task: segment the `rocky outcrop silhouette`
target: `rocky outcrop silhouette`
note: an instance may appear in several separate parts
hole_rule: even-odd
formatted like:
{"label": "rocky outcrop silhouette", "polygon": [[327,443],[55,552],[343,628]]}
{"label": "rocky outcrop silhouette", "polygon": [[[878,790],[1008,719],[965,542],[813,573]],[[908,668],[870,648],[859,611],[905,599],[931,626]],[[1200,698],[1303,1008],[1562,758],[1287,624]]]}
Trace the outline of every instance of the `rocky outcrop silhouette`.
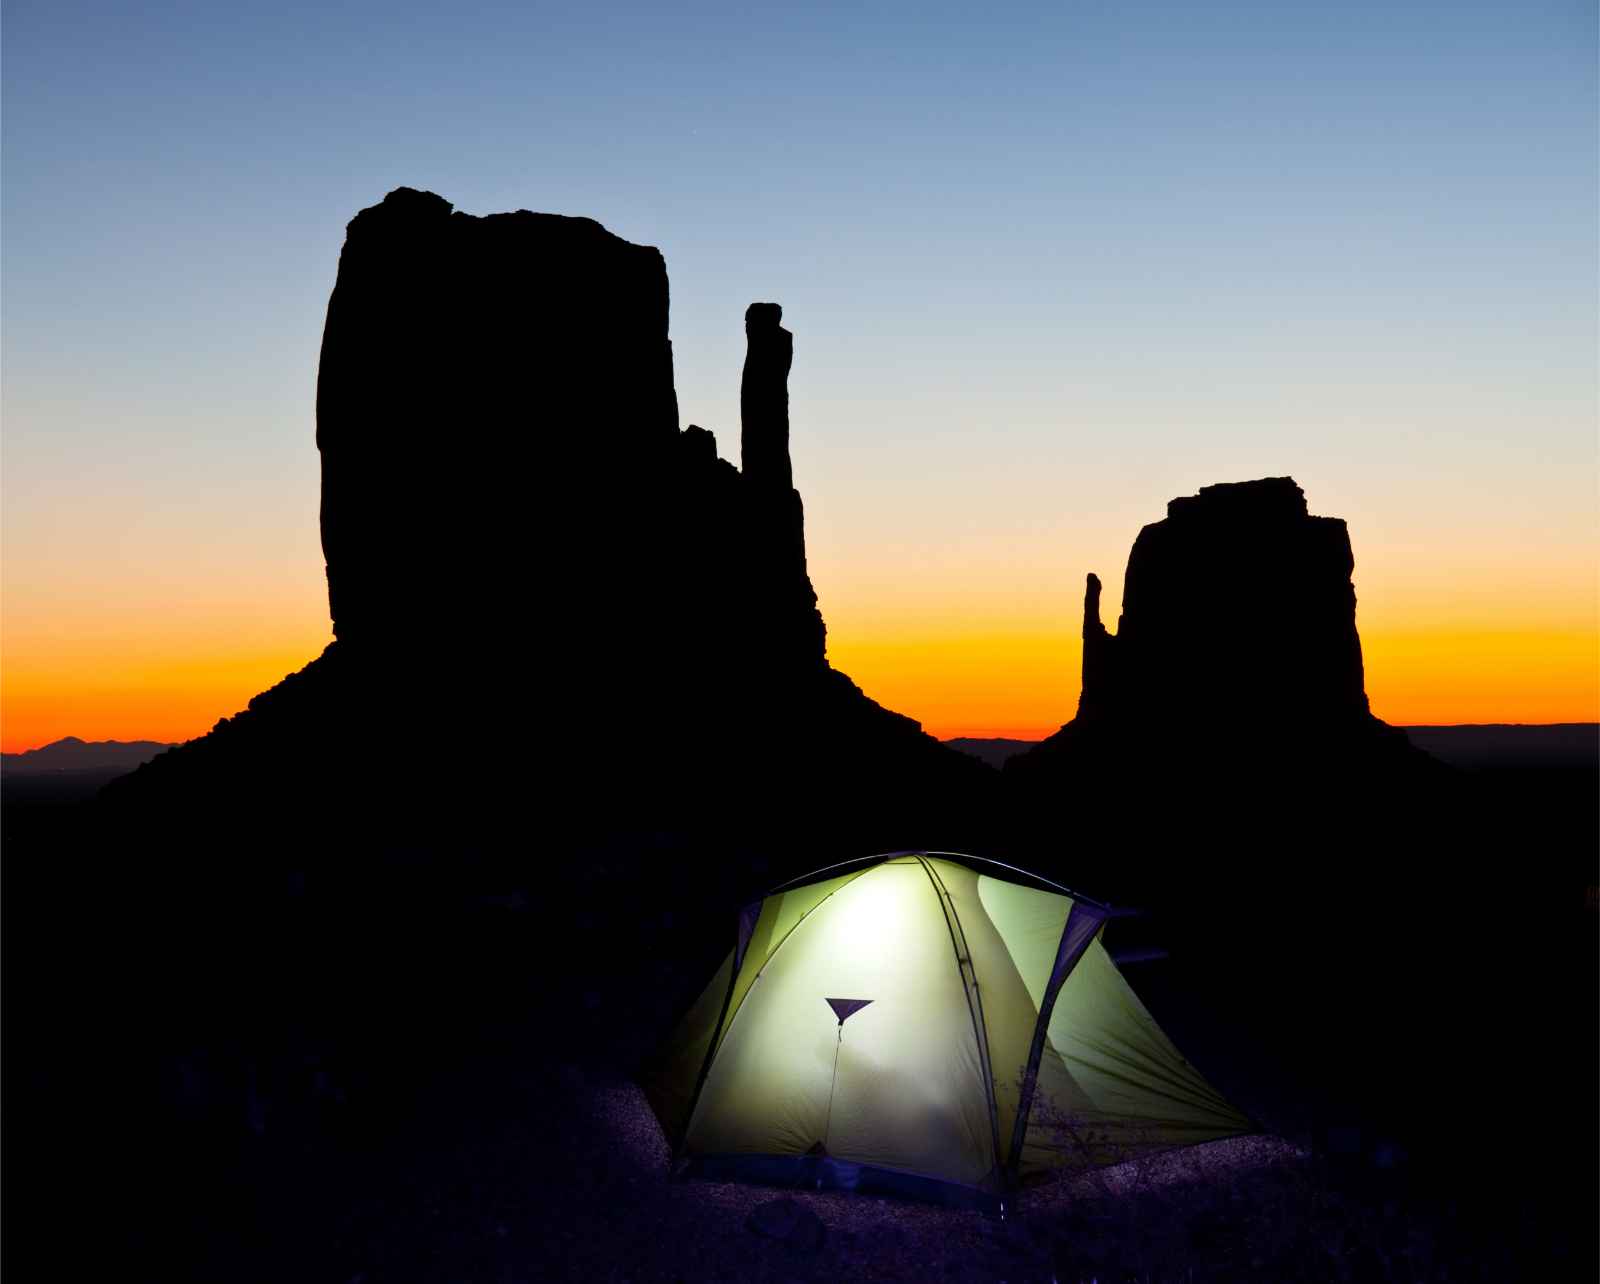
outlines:
{"label": "rocky outcrop silhouette", "polygon": [[317,439],[322,465],[321,524],[335,637],[392,649],[455,642],[471,647],[498,646],[555,603],[613,619],[626,613],[612,585],[650,554],[620,536],[632,526],[625,507],[661,481],[678,436],[664,260],[657,249],[628,243],[591,220],[528,212],[468,217],[434,194],[400,188],[350,221],[327,313],[317,380]]}
{"label": "rocky outcrop silhouette", "polygon": [[793,335],[781,326],[782,310],[776,303],[752,303],[746,312],[747,353],[741,383],[741,454],[743,475],[752,485],[787,490],[793,486],[789,446],[789,408],[787,382],[793,358]]}
{"label": "rocky outcrop silhouette", "polygon": [[1077,715],[1056,734],[1006,764],[1011,779],[1036,785],[1107,783],[1138,791],[1214,787],[1246,771],[1282,780],[1415,767],[1426,761],[1398,731],[1371,715],[1365,691],[1349,535],[1344,520],[1310,515],[1303,491],[1290,477],[1211,485],[1169,503],[1166,518],[1142,528],[1129,555],[1121,616],[1114,635],[1101,622],[1099,578],[1088,574],[1083,616],[1083,679]]}
{"label": "rocky outcrop silhouette", "polygon": [[789,444],[789,399],[787,381],[793,358],[793,335],[781,326],[782,310],[778,304],[757,302],[746,310],[747,353],[741,381],[741,477],[744,489],[744,536],[758,568],[745,585],[748,612],[762,634],[757,644],[764,653],[803,665],[823,662],[826,632],[806,569],[803,503],[793,481]]}
{"label": "rocky outcrop silhouette", "polygon": [[1325,730],[1332,724],[1361,722],[1369,716],[1355,616],[1354,561],[1346,524],[1342,519],[1310,515],[1302,488],[1288,477],[1203,487],[1197,495],[1170,501],[1167,518],[1142,529],[1128,558],[1122,615],[1113,637],[1099,621],[1098,581],[1091,577],[1085,604],[1083,712],[1091,717],[1126,718],[1160,717],[1177,722],[1247,721],[1257,726],[1290,713]]}
{"label": "rocky outcrop silhouette", "polygon": [[[794,343],[775,302],[750,305],[741,393],[742,469],[719,459],[713,434],[695,424],[679,431],[665,266],[659,251],[622,240],[591,220],[526,212],[469,217],[436,195],[401,188],[351,220],[327,314],[317,386],[317,438],[322,464],[321,528],[335,641],[307,668],[113,792],[122,800],[240,805],[273,815],[314,811],[358,842],[399,791],[421,816],[404,823],[406,842],[459,833],[463,809],[490,835],[521,809],[685,833],[755,815],[826,824],[829,817],[924,818],[928,784],[947,802],[984,787],[984,771],[870,700],[825,660],[825,630],[806,568],[803,507],[790,468],[788,378]],[[471,747],[428,757],[430,768],[368,747],[387,743]],[[565,750],[534,762],[526,744]]]}

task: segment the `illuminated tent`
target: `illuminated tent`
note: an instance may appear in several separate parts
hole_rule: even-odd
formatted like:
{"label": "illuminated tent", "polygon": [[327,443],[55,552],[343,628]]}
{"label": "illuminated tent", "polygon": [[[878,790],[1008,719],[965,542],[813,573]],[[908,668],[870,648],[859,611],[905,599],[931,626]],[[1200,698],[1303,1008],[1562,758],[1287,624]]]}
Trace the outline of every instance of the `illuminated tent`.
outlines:
{"label": "illuminated tent", "polygon": [[878,857],[847,872],[783,887],[742,911],[735,946],[670,1040],[646,1081],[647,1095],[687,1171],[713,1177],[892,1191],[992,1206],[1017,1185],[1059,1171],[1103,1165],[1158,1150],[1255,1131],[1249,1121],[1214,1091],[1174,1048],[1119,973],[1099,939],[1109,910],[1016,871],[952,854],[915,852]]}

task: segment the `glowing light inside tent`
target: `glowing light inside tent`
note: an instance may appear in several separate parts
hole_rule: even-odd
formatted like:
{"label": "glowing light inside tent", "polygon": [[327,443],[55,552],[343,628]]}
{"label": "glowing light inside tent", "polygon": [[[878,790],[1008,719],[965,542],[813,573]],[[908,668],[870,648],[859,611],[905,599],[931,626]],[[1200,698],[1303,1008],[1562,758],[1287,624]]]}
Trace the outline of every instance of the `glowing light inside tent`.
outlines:
{"label": "glowing light inside tent", "polygon": [[[879,865],[837,891],[795,928],[740,1007],[704,1086],[701,1098],[718,1106],[697,1111],[689,1131],[689,1147],[699,1153],[805,1155],[827,1135],[826,1152],[840,1159],[910,1172],[936,1172],[968,1184],[980,1181],[992,1164],[984,1083],[960,971],[953,962],[949,931],[933,885],[921,864],[910,859]],[[873,996],[841,1026],[826,998],[840,996]]]}
{"label": "glowing light inside tent", "polygon": [[[749,958],[730,994],[726,965],[684,1023],[682,1043],[652,1086],[652,1102],[671,1131],[683,1119],[681,1151],[701,1172],[847,1183],[869,1180],[933,1182],[994,1196],[1011,1177],[1114,1162],[1117,1149],[1158,1149],[1247,1132],[1251,1124],[1205,1083],[1171,1046],[1095,939],[1090,939],[1062,984],[1054,1011],[1042,1031],[1040,1001],[1071,922],[1068,897],[986,876],[937,855],[890,857],[864,871],[774,893],[763,903]],[[1051,1129],[1063,1114],[1092,1120],[1105,1145],[1064,1144]],[[1013,1081],[1044,1031],[1048,1031],[1028,1114]],[[713,1045],[712,1026],[725,1002],[731,1015]]]}

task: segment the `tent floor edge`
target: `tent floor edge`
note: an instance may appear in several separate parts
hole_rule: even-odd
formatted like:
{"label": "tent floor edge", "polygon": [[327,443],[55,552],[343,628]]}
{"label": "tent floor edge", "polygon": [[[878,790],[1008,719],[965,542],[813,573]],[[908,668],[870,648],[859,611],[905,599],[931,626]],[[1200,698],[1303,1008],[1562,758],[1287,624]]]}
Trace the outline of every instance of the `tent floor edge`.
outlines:
{"label": "tent floor edge", "polygon": [[888,1196],[999,1215],[1006,1192],[818,1155],[727,1154],[695,1156],[686,1160],[681,1176],[714,1181],[735,1181],[795,1190],[847,1191]]}

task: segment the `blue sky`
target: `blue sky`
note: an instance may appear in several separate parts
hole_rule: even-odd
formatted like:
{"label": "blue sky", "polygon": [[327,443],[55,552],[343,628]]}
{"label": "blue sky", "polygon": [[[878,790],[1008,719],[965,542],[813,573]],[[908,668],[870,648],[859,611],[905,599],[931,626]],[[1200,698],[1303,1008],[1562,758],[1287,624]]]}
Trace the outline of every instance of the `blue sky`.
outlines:
{"label": "blue sky", "polygon": [[282,562],[287,584],[314,581],[316,462],[310,423],[317,343],[345,221],[398,184],[434,190],[472,214],[522,207],[595,217],[626,238],[661,246],[670,269],[680,406],[735,459],[742,308],[754,298],[780,300],[795,334],[795,468],[811,514],[813,568],[837,638],[878,611],[938,627],[982,609],[1021,620],[1024,600],[1055,600],[1067,635],[1083,569],[1104,574],[1113,613],[1128,542],[1171,496],[1212,481],[1289,472],[1372,548],[1369,588],[1413,599],[1445,574],[1486,621],[1518,572],[1560,568],[1538,608],[1592,627],[1596,520],[1596,15],[1593,3],[517,6],[89,4],[17,2],[4,15],[3,238],[5,576],[13,620],[49,609],[43,584],[90,586],[75,533],[87,525],[140,566],[204,546],[198,578]]}

